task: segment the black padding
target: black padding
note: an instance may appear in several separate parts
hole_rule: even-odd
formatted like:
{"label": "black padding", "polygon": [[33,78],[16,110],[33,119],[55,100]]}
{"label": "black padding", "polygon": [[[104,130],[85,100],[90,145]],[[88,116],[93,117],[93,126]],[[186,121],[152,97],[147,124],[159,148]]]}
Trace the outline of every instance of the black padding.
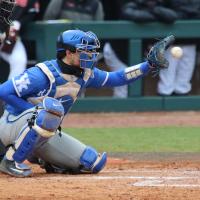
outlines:
{"label": "black padding", "polygon": [[0,162],[6,153],[6,148],[4,144],[3,144],[1,140],[0,141]]}

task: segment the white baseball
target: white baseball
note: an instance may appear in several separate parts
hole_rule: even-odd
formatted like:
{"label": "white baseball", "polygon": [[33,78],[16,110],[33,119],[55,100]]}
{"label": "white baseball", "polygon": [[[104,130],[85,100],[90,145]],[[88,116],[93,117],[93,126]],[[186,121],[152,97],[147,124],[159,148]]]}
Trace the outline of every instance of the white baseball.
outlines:
{"label": "white baseball", "polygon": [[183,55],[183,49],[180,47],[176,46],[171,48],[171,53],[173,57],[178,59],[182,57]]}

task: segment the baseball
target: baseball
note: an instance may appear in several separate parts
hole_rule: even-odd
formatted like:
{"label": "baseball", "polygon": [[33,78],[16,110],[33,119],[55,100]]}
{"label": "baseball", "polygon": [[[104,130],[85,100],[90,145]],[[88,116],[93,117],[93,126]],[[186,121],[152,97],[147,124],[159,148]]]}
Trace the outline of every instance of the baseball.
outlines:
{"label": "baseball", "polygon": [[178,59],[182,57],[183,53],[183,51],[181,47],[176,46],[171,48],[171,53],[173,57]]}

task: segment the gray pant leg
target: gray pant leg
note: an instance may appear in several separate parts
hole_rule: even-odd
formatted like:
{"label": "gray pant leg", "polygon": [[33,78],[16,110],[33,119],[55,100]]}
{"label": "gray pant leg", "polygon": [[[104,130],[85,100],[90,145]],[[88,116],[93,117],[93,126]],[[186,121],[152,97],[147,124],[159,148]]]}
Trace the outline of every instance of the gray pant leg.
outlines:
{"label": "gray pant leg", "polygon": [[32,114],[32,113],[34,110],[35,109],[30,109],[28,110],[27,110],[21,114],[17,116],[11,115],[6,111],[5,111],[3,115],[0,119],[0,138],[3,144],[7,146],[8,145],[13,143],[16,139],[23,126],[27,123],[27,119],[31,118]]}
{"label": "gray pant leg", "polygon": [[87,146],[68,134],[62,133],[62,135],[57,134],[52,137],[46,142],[45,142],[35,150],[35,156],[40,158],[46,162],[57,166],[61,168],[72,169],[78,169],[80,164],[80,157]]}

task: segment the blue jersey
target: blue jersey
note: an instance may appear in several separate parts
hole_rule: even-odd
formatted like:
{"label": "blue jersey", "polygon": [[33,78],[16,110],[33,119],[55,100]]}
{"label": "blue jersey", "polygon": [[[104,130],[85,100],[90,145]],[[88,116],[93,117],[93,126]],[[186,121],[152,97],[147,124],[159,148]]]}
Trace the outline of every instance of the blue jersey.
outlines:
{"label": "blue jersey", "polygon": [[40,63],[33,67],[28,69],[22,74],[13,78],[0,85],[0,98],[6,102],[6,108],[8,112],[12,114],[17,115],[41,102],[46,96],[49,96],[57,99],[62,102],[65,109],[65,113],[66,115],[84,88],[92,87],[95,88],[108,87],[112,87],[124,85],[134,81],[148,73],[149,69],[149,66],[147,62],[142,63],[119,71],[113,72],[107,72],[99,69],[95,67],[93,70],[89,69],[84,69],[84,73],[81,77],[77,77],[73,75],[63,74],[61,71],[61,69],[56,60],[51,60]]}

